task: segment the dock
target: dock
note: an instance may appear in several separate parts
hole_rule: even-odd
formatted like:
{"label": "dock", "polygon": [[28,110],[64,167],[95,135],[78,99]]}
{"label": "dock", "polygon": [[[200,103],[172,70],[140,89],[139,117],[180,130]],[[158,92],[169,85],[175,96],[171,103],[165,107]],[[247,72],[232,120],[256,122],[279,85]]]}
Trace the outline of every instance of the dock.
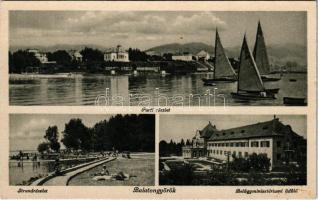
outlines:
{"label": "dock", "polygon": [[63,186],[68,185],[69,181],[74,177],[79,174],[103,164],[112,161],[116,159],[116,157],[108,157],[110,158],[106,158],[89,162],[88,163],[84,163],[71,168],[66,169],[61,171],[63,175],[57,175],[54,173],[52,173],[45,177],[39,179],[35,181],[30,185],[35,186],[41,185],[54,186]]}

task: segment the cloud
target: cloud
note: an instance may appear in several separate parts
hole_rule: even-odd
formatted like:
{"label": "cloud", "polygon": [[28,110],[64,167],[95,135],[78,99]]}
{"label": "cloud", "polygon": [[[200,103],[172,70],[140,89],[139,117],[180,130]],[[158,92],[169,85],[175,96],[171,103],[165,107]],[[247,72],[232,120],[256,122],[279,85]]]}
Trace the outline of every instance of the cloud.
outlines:
{"label": "cloud", "polygon": [[10,134],[10,137],[19,138],[23,139],[24,138],[43,138],[45,131],[49,125],[49,121],[46,119],[41,119],[35,118],[37,119],[31,119],[27,121],[26,121],[16,130]]}
{"label": "cloud", "polygon": [[142,11],[136,12],[91,12],[52,12],[54,11],[40,12],[36,11],[30,12],[15,11],[18,13],[10,13],[11,20],[10,26],[13,36],[18,37],[29,37],[34,36],[38,37],[53,36],[51,37],[78,35],[82,34],[89,35],[105,35],[118,37],[119,36],[137,34],[153,35],[158,34],[191,34],[198,33],[202,31],[208,31],[213,30],[216,26],[221,27],[225,27],[226,26],[225,22],[210,12],[146,12]]}

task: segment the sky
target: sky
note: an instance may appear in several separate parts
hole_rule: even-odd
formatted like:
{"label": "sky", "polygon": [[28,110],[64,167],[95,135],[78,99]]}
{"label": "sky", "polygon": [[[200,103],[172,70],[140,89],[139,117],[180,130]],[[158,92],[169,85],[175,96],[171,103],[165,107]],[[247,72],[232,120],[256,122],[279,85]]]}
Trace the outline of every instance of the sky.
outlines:
{"label": "sky", "polygon": [[156,46],[169,43],[203,42],[212,45],[214,42],[215,28],[218,27],[221,39],[224,47],[232,47],[241,45],[244,33],[246,33],[249,44],[254,44],[258,20],[260,19],[267,44],[287,44],[294,43],[302,45],[306,45],[306,13],[294,11],[290,12],[244,12],[240,11],[230,12],[167,11],[54,11],[10,11],[9,19],[10,45],[15,46],[51,46],[59,44],[78,45],[100,45],[106,47],[113,47],[119,44],[126,48],[132,47],[144,50]]}
{"label": "sky", "polygon": [[[170,141],[171,139],[178,142],[182,139],[190,139],[195,136],[196,130],[202,130],[210,121],[212,125],[216,125],[216,128],[220,130],[225,129],[233,128],[237,127],[256,123],[260,122],[264,122],[273,119],[273,115],[161,115],[159,121],[160,121],[159,128],[160,136],[160,140]],[[293,131],[302,136],[306,138],[306,115],[278,115],[275,117],[279,118],[282,123],[286,125],[291,125]]]}
{"label": "sky", "polygon": [[21,150],[36,150],[39,143],[45,141],[43,137],[44,137],[45,132],[48,127],[56,125],[60,134],[60,140],[66,123],[68,123],[70,119],[75,118],[80,118],[84,124],[88,127],[92,127],[98,122],[106,119],[107,121],[110,117],[110,115],[90,115],[60,114],[11,114],[9,124],[10,122],[10,151]]}

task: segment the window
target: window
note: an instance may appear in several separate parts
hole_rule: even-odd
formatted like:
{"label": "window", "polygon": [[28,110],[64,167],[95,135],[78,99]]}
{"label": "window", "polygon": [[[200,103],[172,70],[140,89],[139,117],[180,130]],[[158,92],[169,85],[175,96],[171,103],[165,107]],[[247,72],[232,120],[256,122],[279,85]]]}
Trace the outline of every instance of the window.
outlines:
{"label": "window", "polygon": [[231,134],[232,135],[235,133],[232,131]]}
{"label": "window", "polygon": [[225,143],[222,143],[222,147],[226,146],[225,145]]}
{"label": "window", "polygon": [[245,145],[247,147],[249,147],[249,142],[246,142]]}
{"label": "window", "polygon": [[221,133],[223,134],[223,136],[227,134],[225,132]]}
{"label": "window", "polygon": [[270,147],[270,142],[268,141],[261,141],[261,147]]}
{"label": "window", "polygon": [[241,144],[237,142],[236,144],[235,142],[235,147],[239,147],[240,145]]}
{"label": "window", "polygon": [[248,157],[248,152],[245,152],[244,155],[244,157]]}
{"label": "window", "polygon": [[259,142],[258,141],[255,141],[251,142],[251,147],[259,147]]}
{"label": "window", "polygon": [[242,157],[242,152],[238,152],[239,159],[240,158]]}
{"label": "window", "polygon": [[221,149],[220,151],[220,155],[222,155],[223,151]]}
{"label": "window", "polygon": [[219,150],[218,151],[217,149],[216,154],[219,154]]}
{"label": "window", "polygon": [[232,155],[235,156],[236,156],[236,151],[233,151]]}
{"label": "window", "polygon": [[277,160],[281,160],[281,154],[279,152],[276,157],[277,157]]}
{"label": "window", "polygon": [[277,141],[277,147],[281,147],[281,141]]}
{"label": "window", "polygon": [[234,143],[230,143],[230,147],[233,147],[234,145]]}
{"label": "window", "polygon": [[230,146],[229,145],[229,143],[226,143],[226,147]]}
{"label": "window", "polygon": [[241,130],[241,133],[245,133],[245,130]]}

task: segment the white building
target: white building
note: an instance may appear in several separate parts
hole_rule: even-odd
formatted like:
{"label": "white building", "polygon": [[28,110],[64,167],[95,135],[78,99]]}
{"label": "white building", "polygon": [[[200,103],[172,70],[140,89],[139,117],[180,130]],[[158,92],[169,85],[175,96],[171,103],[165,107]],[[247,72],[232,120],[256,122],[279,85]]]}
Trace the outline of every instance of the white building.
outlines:
{"label": "white building", "polygon": [[203,59],[204,60],[209,60],[211,57],[209,53],[203,50],[202,50],[196,54],[197,59],[199,60]]}
{"label": "white building", "polygon": [[[193,142],[200,141],[200,145],[195,145],[183,147],[183,153],[185,158],[194,157],[206,157],[215,158],[226,162],[227,160],[232,161],[234,157],[239,158],[246,158],[254,153],[266,155],[270,159],[271,167],[279,166],[288,160],[291,162],[296,160],[301,155],[306,153],[306,140],[293,131],[289,125],[285,125],[277,118],[272,119],[274,120],[224,130],[217,130],[215,126],[213,126],[209,123],[203,130],[193,138]],[[201,144],[204,140],[204,145]]]}
{"label": "white building", "polygon": [[36,58],[42,63],[48,63],[48,59],[45,53],[41,52],[37,49],[29,49],[28,51],[29,53],[33,53]]}
{"label": "white building", "polygon": [[178,55],[174,55],[172,56],[172,60],[181,61],[192,61],[193,59],[193,55],[189,53],[183,53],[185,54]]}
{"label": "white building", "polygon": [[74,60],[78,62],[82,62],[83,61],[83,57],[81,53],[80,52],[75,50],[72,50],[68,52],[69,54],[72,58]]}
{"label": "white building", "polygon": [[104,53],[104,60],[107,61],[124,62],[129,62],[129,56],[128,52],[125,51],[111,50]]}

